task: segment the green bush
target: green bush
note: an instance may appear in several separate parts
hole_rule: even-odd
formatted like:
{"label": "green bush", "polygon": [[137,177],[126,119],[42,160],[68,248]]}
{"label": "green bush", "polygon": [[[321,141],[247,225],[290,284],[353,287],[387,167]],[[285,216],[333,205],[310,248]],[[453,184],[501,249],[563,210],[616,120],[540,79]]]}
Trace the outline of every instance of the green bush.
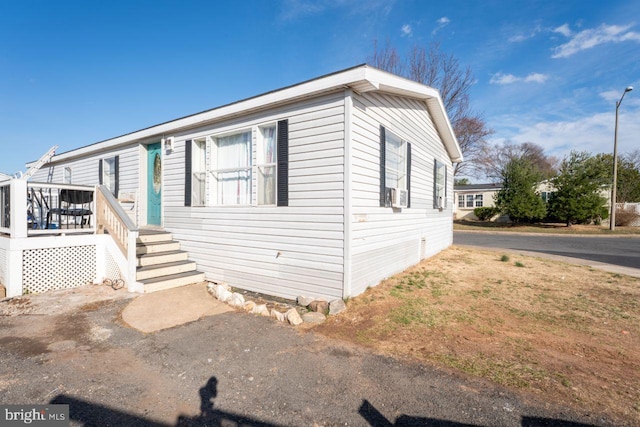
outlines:
{"label": "green bush", "polygon": [[479,207],[474,209],[474,215],[481,221],[487,221],[489,220],[499,213],[499,210],[495,207]]}

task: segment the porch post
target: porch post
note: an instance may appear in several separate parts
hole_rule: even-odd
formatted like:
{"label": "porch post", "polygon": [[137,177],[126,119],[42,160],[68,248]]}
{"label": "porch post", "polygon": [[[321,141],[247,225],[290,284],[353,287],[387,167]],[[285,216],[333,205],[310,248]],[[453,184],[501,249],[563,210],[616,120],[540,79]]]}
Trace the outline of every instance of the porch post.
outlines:
{"label": "porch post", "polygon": [[10,186],[10,230],[11,238],[27,238],[27,181],[20,179],[12,179]]}
{"label": "porch post", "polygon": [[[23,293],[23,270],[22,255],[23,251],[21,245],[10,245],[10,248],[7,252],[7,278],[6,289],[7,297],[12,297],[21,296]],[[16,249],[11,246],[20,246]]]}

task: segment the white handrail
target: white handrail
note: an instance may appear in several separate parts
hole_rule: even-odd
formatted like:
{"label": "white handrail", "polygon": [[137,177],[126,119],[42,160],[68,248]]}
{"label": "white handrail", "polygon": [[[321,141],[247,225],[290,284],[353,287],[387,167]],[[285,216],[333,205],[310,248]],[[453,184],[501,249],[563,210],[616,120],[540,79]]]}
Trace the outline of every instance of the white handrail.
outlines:
{"label": "white handrail", "polygon": [[135,289],[137,261],[136,247],[138,235],[138,229],[106,186],[100,184],[96,191],[96,203],[97,217],[96,221],[97,233],[104,233],[105,231],[109,233],[126,258],[128,266],[125,279],[128,285],[129,290]]}

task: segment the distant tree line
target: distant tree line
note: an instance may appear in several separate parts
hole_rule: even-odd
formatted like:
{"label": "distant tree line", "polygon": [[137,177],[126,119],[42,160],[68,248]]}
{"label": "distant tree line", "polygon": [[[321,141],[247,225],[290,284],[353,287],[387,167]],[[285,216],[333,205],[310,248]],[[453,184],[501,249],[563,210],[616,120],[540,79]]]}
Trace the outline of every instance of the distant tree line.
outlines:
{"label": "distant tree line", "polygon": [[[494,153],[489,167],[502,184],[501,190],[496,194],[495,203],[498,210],[515,222],[535,222],[543,220],[564,222],[569,226],[578,223],[598,223],[610,216],[607,201],[611,190],[613,161],[613,156],[609,154],[598,154],[594,156],[587,152],[573,151],[558,164],[554,158],[545,156],[541,147],[531,143],[526,143],[519,146],[508,144],[498,147],[493,147]],[[640,149],[622,156],[618,159],[617,203],[640,202]],[[544,201],[538,189],[539,183],[549,182],[551,191]]]}

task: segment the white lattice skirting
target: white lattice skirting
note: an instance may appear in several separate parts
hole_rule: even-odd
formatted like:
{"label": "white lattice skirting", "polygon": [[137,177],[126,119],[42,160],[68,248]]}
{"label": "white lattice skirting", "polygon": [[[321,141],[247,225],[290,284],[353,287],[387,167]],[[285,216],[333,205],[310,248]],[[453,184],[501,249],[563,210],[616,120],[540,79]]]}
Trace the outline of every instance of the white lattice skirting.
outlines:
{"label": "white lattice skirting", "polygon": [[23,293],[41,293],[46,291],[78,287],[92,282],[96,276],[96,248],[93,244],[85,246],[79,246],[56,248],[35,249],[23,251]]}

